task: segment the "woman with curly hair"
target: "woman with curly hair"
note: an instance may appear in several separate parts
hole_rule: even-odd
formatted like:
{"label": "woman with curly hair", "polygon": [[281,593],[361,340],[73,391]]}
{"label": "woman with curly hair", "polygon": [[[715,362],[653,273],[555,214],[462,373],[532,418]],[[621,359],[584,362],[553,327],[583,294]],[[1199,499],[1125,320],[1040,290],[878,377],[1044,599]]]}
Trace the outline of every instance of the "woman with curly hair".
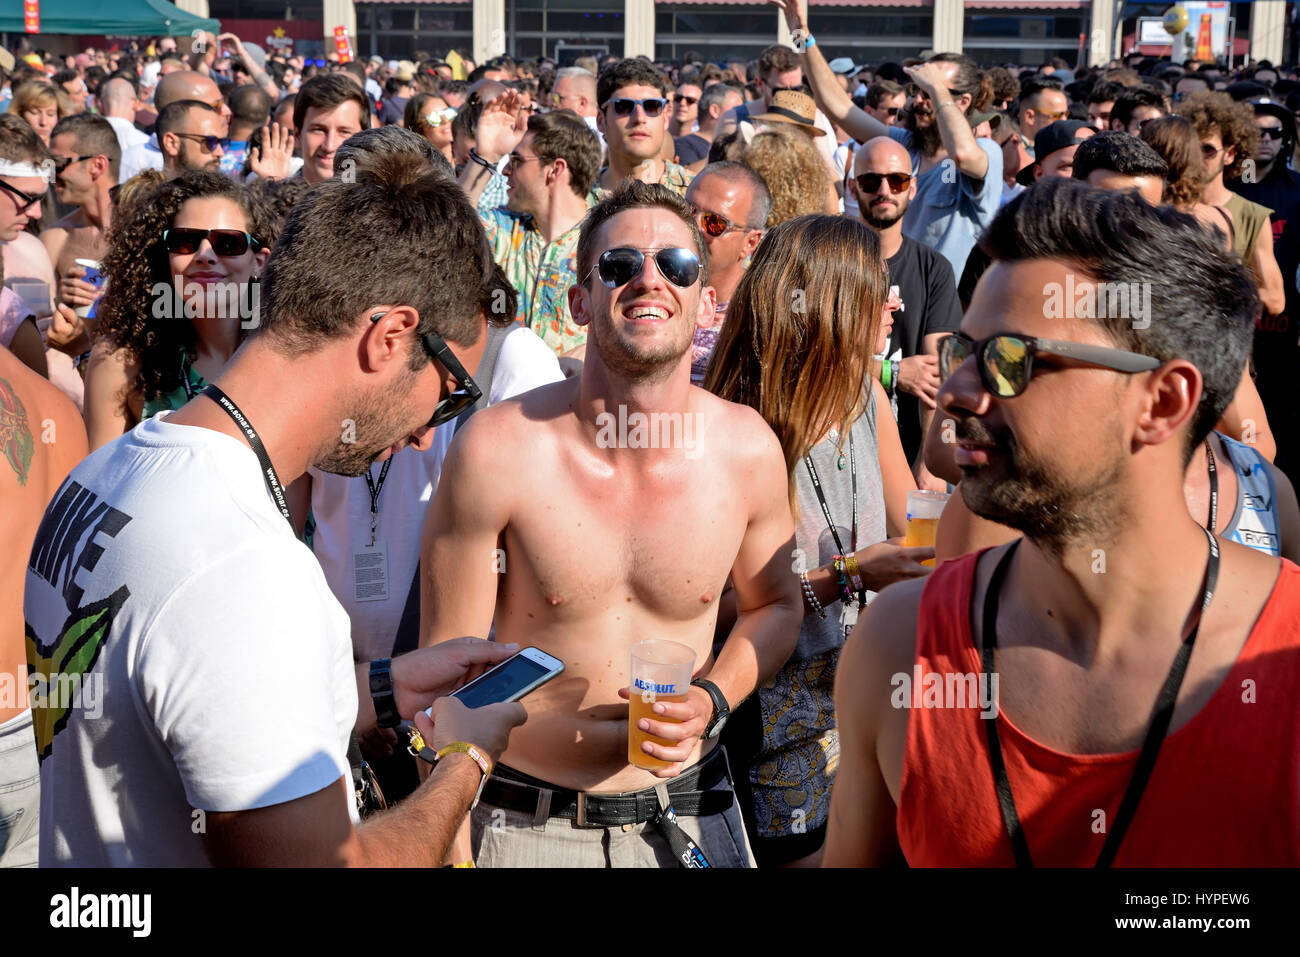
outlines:
{"label": "woman with curly hair", "polygon": [[1202,155],[1200,140],[1195,128],[1186,118],[1176,115],[1168,115],[1148,121],[1142,128],[1138,137],[1148,144],[1166,161],[1168,168],[1163,195],[1163,202],[1195,217],[1207,228],[1214,229],[1223,235],[1226,249],[1231,252],[1234,244],[1234,226],[1231,214],[1223,206],[1215,206],[1202,202],[1201,198],[1207,175]]}
{"label": "woman with curly hair", "polygon": [[425,138],[455,167],[452,148],[452,121],[458,111],[440,96],[430,93],[419,93],[409,99],[406,105],[403,123],[407,129]]}
{"label": "woman with curly hair", "polygon": [[[915,488],[885,391],[869,372],[873,355],[883,350],[893,321],[888,305],[889,281],[876,232],[844,216],[810,215],[787,221],[765,234],[734,294],[704,385],[714,395],[754,408],[777,434],[784,455],[796,520],[796,573],[804,596],[805,613],[796,649],[779,671],[730,719],[728,751],[749,767],[738,779],[750,782],[751,841],[759,866],[816,866],[821,856],[839,747],[832,690],[840,652],[868,595],[892,583],[929,574],[920,562],[934,556],[931,548],[908,548],[886,538],[905,531],[907,490]],[[746,742],[758,740],[757,753],[742,753]]]}
{"label": "woman with curly hair", "polygon": [[817,213],[838,214],[838,201],[825,160],[808,136],[796,130],[769,129],[755,135],[742,150],[737,158],[757,172],[769,186],[772,197],[772,205],[766,225],[770,228],[795,217]]}
{"label": "woman with curly hair", "polygon": [[245,325],[257,324],[257,279],[270,252],[252,233],[254,215],[246,189],[216,171],[191,171],[156,186],[115,220],[109,239],[110,251],[104,262],[107,289],[99,305],[98,339],[92,350],[85,382],[85,415],[92,450],[110,442],[156,412],[179,408],[216,376],[243,339]]}

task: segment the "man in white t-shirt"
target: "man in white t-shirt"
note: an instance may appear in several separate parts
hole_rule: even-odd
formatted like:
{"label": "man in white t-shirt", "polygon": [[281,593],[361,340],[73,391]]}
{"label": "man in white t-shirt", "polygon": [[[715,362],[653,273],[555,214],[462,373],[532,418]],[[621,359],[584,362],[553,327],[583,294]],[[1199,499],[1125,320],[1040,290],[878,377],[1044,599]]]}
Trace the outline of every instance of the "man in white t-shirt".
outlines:
{"label": "man in white t-shirt", "polygon": [[[282,246],[263,272],[261,326],[249,337],[210,388],[177,412],[152,417],[83,461],[55,495],[37,534],[28,568],[24,608],[42,789],[40,852],[42,865],[437,865],[524,710],[515,702],[470,710],[443,695],[510,652],[477,639],[462,639],[444,656],[415,652],[371,668],[353,663],[348,622],[312,555],[296,538],[282,489],[310,467],[355,476],[409,444],[426,451],[435,426],[459,414],[478,389],[464,369],[476,367],[483,350],[481,305],[498,282],[475,212],[454,182],[408,157],[391,155],[349,184],[337,179],[317,186],[292,210]],[[429,779],[399,807],[359,826],[346,757],[349,736],[410,717],[439,758]],[[423,250],[419,274],[408,268],[411,248]],[[433,702],[433,721],[419,712]]]}

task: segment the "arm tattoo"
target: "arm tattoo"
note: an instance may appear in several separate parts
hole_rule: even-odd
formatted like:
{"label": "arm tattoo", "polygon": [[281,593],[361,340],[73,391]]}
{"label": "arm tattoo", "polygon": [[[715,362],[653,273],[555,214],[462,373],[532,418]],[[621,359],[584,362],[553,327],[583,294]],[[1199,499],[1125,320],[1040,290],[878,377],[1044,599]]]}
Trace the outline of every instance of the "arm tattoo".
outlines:
{"label": "arm tattoo", "polygon": [[11,468],[15,471],[20,485],[25,485],[34,451],[34,444],[25,409],[16,391],[5,378],[0,378],[0,449]]}

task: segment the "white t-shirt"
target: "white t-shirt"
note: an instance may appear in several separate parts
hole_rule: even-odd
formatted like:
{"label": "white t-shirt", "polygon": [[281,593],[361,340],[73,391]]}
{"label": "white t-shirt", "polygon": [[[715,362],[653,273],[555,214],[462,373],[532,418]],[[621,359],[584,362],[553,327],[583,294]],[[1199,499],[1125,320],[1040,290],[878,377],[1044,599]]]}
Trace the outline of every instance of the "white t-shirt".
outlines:
{"label": "white t-shirt", "polygon": [[164,411],[83,460],[56,494],[39,529],[26,577],[25,620],[36,637],[39,669],[78,675],[80,691],[65,714],[62,695],[34,708],[38,751],[50,750],[41,763],[40,858],[41,866],[207,866],[201,811],[235,811],[269,806],[315,793],[348,775],[347,746],[358,705],[346,616],[332,596],[311,553],[295,536],[269,497],[256,456],[241,440],[208,429],[168,424]]}
{"label": "white t-shirt", "polygon": [[150,169],[162,170],[164,165],[163,158],[158,142],[156,133],[147,139],[144,143],[133,146],[123,152],[120,163],[119,182],[123,183],[141,172]]}
{"label": "white t-shirt", "polygon": [[[370,492],[364,477],[339,476],[312,469],[312,511],[317,525],[312,547],[332,591],[347,612],[351,622],[352,650],[357,662],[389,657],[409,598],[415,603],[410,612],[418,623],[419,603],[418,585],[412,593],[425,517],[439,478],[442,463],[454,435],[454,422],[436,429],[430,450],[423,452],[408,448],[394,455],[379,494],[374,549],[370,545]],[[488,399],[490,405],[563,378],[556,355],[537,334],[521,326],[507,334],[499,351]],[[360,597],[378,594],[373,563],[378,552],[385,558],[384,597]],[[382,465],[371,465],[371,480],[377,483]]]}

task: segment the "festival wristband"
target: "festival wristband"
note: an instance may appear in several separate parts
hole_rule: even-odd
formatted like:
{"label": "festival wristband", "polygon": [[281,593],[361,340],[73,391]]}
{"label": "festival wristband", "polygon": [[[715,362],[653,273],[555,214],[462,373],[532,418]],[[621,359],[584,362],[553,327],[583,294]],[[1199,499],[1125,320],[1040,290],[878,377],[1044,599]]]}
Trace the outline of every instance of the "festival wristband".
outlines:
{"label": "festival wristband", "polygon": [[497,171],[496,165],[479,155],[475,149],[471,148],[468,153],[469,159],[475,163],[494,173],[498,172]]}
{"label": "festival wristband", "polygon": [[892,374],[892,362],[886,359],[881,359],[880,379],[881,383],[886,392],[891,392]]}
{"label": "festival wristband", "polygon": [[889,364],[891,368],[891,384],[888,390],[891,395],[896,394],[899,383],[899,377],[900,365],[898,360],[891,360]]}
{"label": "festival wristband", "polygon": [[450,754],[457,753],[464,753],[478,765],[482,773],[480,783],[470,807],[471,812],[476,808],[487,781],[492,772],[492,761],[476,747],[466,742],[454,742],[439,750],[435,757],[435,763]]}
{"label": "festival wristband", "polygon": [[844,557],[846,570],[852,585],[852,590],[856,592],[860,592],[864,590],[860,569],[856,555],[851,553]]}
{"label": "festival wristband", "polygon": [[853,599],[852,592],[846,569],[846,563],[843,557],[835,554],[832,559],[832,566],[837,576],[837,582],[840,592],[840,600],[846,604],[850,604]]}

